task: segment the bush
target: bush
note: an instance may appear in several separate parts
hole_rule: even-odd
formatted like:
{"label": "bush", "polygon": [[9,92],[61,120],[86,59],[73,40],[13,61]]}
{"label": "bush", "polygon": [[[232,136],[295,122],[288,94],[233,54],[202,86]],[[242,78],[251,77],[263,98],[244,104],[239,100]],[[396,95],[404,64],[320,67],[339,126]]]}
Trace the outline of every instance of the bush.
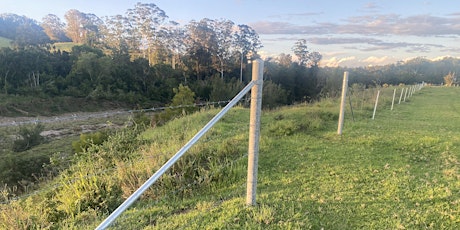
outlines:
{"label": "bush", "polygon": [[12,149],[15,152],[20,152],[25,151],[44,142],[45,138],[40,135],[40,133],[44,130],[44,126],[40,124],[31,127],[25,126],[20,127],[19,133],[20,139],[14,141]]}
{"label": "bush", "polygon": [[271,81],[266,81],[265,83],[264,81],[263,93],[262,106],[265,108],[269,108],[269,109],[278,107],[284,105],[288,103],[287,97],[288,99],[287,91],[282,88],[281,86],[276,84]]}
{"label": "bush", "polygon": [[[184,115],[190,114],[196,111],[197,109],[196,107],[192,106],[187,107],[187,105],[193,105],[195,101],[195,93],[187,86],[183,86],[181,83],[178,88],[174,88],[173,90],[175,94],[170,105],[171,107],[166,109],[164,112],[155,114],[153,117],[151,122],[152,126],[161,125],[177,117]],[[179,107],[183,105],[185,107]]]}
{"label": "bush", "polygon": [[80,139],[77,141],[72,142],[72,148],[75,153],[80,153],[86,151],[90,146],[95,145],[99,145],[103,143],[103,142],[107,140],[108,136],[107,134],[99,131],[99,132],[94,133],[90,134],[82,134],[80,135]]}

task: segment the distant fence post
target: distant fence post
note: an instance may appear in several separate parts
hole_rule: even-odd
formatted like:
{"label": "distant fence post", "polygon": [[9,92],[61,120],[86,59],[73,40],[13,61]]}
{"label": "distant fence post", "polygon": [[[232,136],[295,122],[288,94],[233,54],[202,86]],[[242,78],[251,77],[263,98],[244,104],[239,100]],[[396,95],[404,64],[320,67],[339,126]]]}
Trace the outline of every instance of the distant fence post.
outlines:
{"label": "distant fence post", "polygon": [[406,102],[406,98],[408,93],[408,88],[405,88],[404,101],[405,102]]}
{"label": "distant fence post", "polygon": [[380,90],[378,90],[375,103],[373,114],[372,118],[374,121],[375,117],[376,111],[378,104],[380,92]]}
{"label": "distant fence post", "polygon": [[344,120],[345,104],[347,91],[348,85],[348,71],[345,71],[344,74],[343,79],[342,92],[341,99],[340,112],[339,116],[338,129],[337,133],[340,135],[342,135],[343,124]]}
{"label": "distant fence post", "polygon": [[393,93],[393,97],[392,101],[391,110],[393,110],[394,104],[396,93],[396,88],[395,88]]}
{"label": "distant fence post", "polygon": [[251,90],[250,120],[249,129],[248,163],[247,193],[246,200],[246,204],[251,206],[256,204],[256,191],[257,183],[258,161],[259,146],[260,132],[260,122],[262,102],[263,80],[263,73],[264,63],[261,59],[253,60],[252,79],[255,83]]}
{"label": "distant fence post", "polygon": [[401,104],[402,97],[404,92],[404,87],[403,89],[402,87],[401,92],[399,100],[399,103],[397,104]]}

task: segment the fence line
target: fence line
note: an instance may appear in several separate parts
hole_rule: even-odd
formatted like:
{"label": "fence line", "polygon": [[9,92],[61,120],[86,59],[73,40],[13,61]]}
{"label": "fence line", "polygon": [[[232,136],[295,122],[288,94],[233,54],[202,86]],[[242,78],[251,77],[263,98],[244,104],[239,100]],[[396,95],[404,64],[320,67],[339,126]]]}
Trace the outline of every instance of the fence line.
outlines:
{"label": "fence line", "polygon": [[[213,118],[191,139],[171,158],[156,172],[140,187],[129,197],[114,211],[95,229],[105,229],[128,208],[160,177],[177,161],[212,127],[241,99],[251,90],[262,93],[263,76],[259,76],[263,74],[263,61],[259,59],[253,61],[253,79],[243,90],[239,93]],[[257,100],[263,96],[261,95],[252,93],[251,98],[251,121],[253,120],[252,115],[253,114],[252,109],[254,107],[260,110],[261,108],[261,101]],[[248,153],[258,152],[258,149],[256,151],[249,149]],[[253,122],[251,122],[249,127],[253,126]],[[258,138],[249,137],[250,140]],[[260,111],[254,113],[260,115]],[[260,121],[260,117],[255,119]],[[255,72],[258,76],[254,76]],[[251,146],[251,141],[248,145]],[[256,103],[256,106],[252,105]],[[258,142],[256,145],[258,147]],[[248,174],[249,176],[249,169]]]}
{"label": "fence line", "polygon": [[[227,101],[210,102],[204,103],[200,103],[188,105],[184,105],[163,107],[136,110],[122,111],[115,112],[114,115],[125,113],[133,113],[146,111],[154,111],[158,110],[171,109],[192,107],[213,105],[227,103],[231,101],[229,100]],[[0,205],[8,204],[14,201],[25,199],[31,196],[43,193],[51,189],[55,189],[64,186],[64,183],[54,183],[38,190],[33,191],[29,193],[17,196],[14,196],[5,201],[0,202]],[[110,168],[98,171],[97,173],[85,175],[84,178],[88,178],[94,176],[98,176],[103,174],[107,172],[114,171],[118,169],[118,167]],[[82,116],[78,116],[80,117],[91,118],[95,118],[102,117],[106,112],[100,113]],[[159,154],[147,157],[150,158],[165,156],[171,156],[167,153],[162,153],[164,154]],[[72,178],[68,183],[72,183],[80,178]],[[39,123],[46,123],[47,120],[40,120]],[[6,187],[3,189],[13,189],[13,187]],[[73,159],[68,159],[68,161],[63,162],[71,162]],[[29,123],[35,122],[35,120],[30,120]],[[53,119],[47,119],[50,121],[56,121]],[[16,124],[17,125],[21,124],[18,121]],[[74,116],[71,116],[72,119]],[[134,164],[135,162],[130,163]]]}
{"label": "fence line", "polygon": [[[353,104],[354,104],[358,107],[361,107],[358,114],[368,117],[368,112],[367,108],[369,108],[370,112],[369,116],[372,120],[375,119],[376,113],[380,108],[383,108],[382,105],[392,111],[396,106],[395,104],[397,99],[397,90],[401,89],[399,96],[399,100],[398,104],[401,104],[404,96],[404,102],[408,101],[409,97],[413,96],[416,92],[422,89],[427,84],[423,82],[418,84],[410,85],[403,87],[397,87],[383,88],[379,87],[375,88],[352,88],[350,96],[350,102],[351,112],[354,120]],[[355,103],[351,102],[352,97],[356,97],[356,98]],[[339,129],[340,127],[340,115],[341,111],[339,114]],[[391,97],[389,92],[391,88]]]}
{"label": "fence line", "polygon": [[207,102],[186,105],[170,106],[156,107],[134,110],[126,110],[107,112],[98,112],[85,115],[77,115],[77,113],[67,116],[57,117],[45,119],[39,119],[37,118],[24,121],[18,121],[4,122],[0,123],[0,127],[9,126],[16,126],[28,124],[49,123],[53,123],[63,121],[68,121],[85,120],[91,118],[96,118],[109,117],[119,115],[136,113],[143,112],[154,112],[169,109],[187,108],[204,106],[225,104],[231,101],[229,100],[225,100],[227,101]]}

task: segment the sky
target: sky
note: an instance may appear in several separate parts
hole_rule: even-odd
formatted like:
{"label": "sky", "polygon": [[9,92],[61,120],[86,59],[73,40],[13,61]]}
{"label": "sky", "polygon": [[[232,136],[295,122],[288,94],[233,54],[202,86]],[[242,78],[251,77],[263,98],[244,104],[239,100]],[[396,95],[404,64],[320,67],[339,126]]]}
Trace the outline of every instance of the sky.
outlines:
{"label": "sky", "polygon": [[408,60],[417,57],[423,57],[434,60],[449,56],[460,58],[460,1],[454,0],[352,0],[348,1],[336,0],[149,0],[39,0],[0,0],[0,13],[13,13],[26,16],[39,21],[47,14],[55,14],[63,19],[65,12],[73,8],[85,13],[92,13],[100,17],[123,14],[138,2],[155,4],[167,14],[169,19],[185,25],[191,20],[200,20],[204,18],[217,19],[228,19],[237,24],[245,24],[251,26],[259,34],[263,47],[258,53],[263,57],[275,57],[282,53],[293,55],[292,48],[297,40],[305,39],[310,50],[320,52],[323,56],[320,66],[334,66],[351,67],[384,65]]}

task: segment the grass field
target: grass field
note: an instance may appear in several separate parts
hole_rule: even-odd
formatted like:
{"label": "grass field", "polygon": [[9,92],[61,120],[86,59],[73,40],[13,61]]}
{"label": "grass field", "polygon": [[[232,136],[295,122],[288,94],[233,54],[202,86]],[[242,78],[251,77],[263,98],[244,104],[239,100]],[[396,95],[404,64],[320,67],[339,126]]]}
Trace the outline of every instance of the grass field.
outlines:
{"label": "grass field", "polygon": [[12,45],[10,44],[11,40],[9,39],[7,39],[3,37],[0,37],[0,48],[5,47],[9,47]]}
{"label": "grass field", "polygon": [[[264,112],[262,120],[257,198],[257,205],[252,207],[245,206],[246,187],[247,139],[249,113],[247,109],[237,108],[231,111],[186,156],[202,154],[206,158],[193,158],[189,161],[179,162],[170,177],[184,180],[191,176],[195,182],[182,184],[173,181],[175,189],[159,194],[160,189],[168,186],[168,180],[163,180],[149,191],[144,198],[138,201],[112,225],[112,229],[458,229],[460,225],[460,150],[460,101],[456,100],[460,88],[427,87],[417,92],[405,102],[395,105],[394,110],[389,109],[390,89],[381,94],[381,100],[385,102],[378,110],[375,120],[370,119],[372,115],[372,106],[363,106],[355,111],[354,123],[348,110],[342,136],[337,136],[338,101],[330,99],[317,104],[297,106]],[[123,198],[128,195],[148,178],[160,162],[167,159],[157,154],[173,154],[217,112],[210,110],[180,119],[161,127],[147,130],[142,136],[149,142],[139,148],[137,158],[132,158],[127,162],[119,162],[113,176],[130,178],[124,182]],[[88,209],[53,226],[62,229],[93,229],[107,216],[96,209]],[[26,208],[13,208],[18,202],[2,209],[3,220],[14,220],[11,216],[23,216],[23,221],[36,218],[36,223],[28,226],[40,226],[40,213],[46,212],[48,205],[40,210],[30,211]],[[222,157],[225,152],[224,161],[202,164],[210,173],[200,174],[203,168],[197,167],[185,174],[180,174],[179,168],[197,164],[194,160],[201,159],[205,163],[207,158]],[[30,198],[23,202],[23,206],[36,201]],[[93,164],[101,161],[95,158]]]}
{"label": "grass field", "polygon": [[74,45],[75,46],[76,44],[72,42],[57,42],[59,43],[54,43],[54,45],[58,51],[59,50],[69,52],[71,52]]}
{"label": "grass field", "polygon": [[[241,177],[225,187],[218,187],[184,199],[165,199],[158,203],[140,202],[115,224],[115,229],[138,228],[157,229],[318,229],[457,229],[460,225],[460,176],[459,172],[460,102],[454,98],[460,93],[459,88],[425,88],[405,103],[396,106],[392,112],[388,109],[380,111],[375,120],[363,118],[353,123],[348,118],[342,138],[336,135],[335,118],[321,124],[322,128],[310,130],[306,128],[312,113],[327,117],[334,113],[337,107],[320,104],[320,107],[303,107],[291,108],[265,114],[262,129],[261,151],[259,161],[259,179],[257,201],[258,205],[254,207],[245,207],[245,172],[238,173]],[[247,164],[243,158],[240,163]]]}

